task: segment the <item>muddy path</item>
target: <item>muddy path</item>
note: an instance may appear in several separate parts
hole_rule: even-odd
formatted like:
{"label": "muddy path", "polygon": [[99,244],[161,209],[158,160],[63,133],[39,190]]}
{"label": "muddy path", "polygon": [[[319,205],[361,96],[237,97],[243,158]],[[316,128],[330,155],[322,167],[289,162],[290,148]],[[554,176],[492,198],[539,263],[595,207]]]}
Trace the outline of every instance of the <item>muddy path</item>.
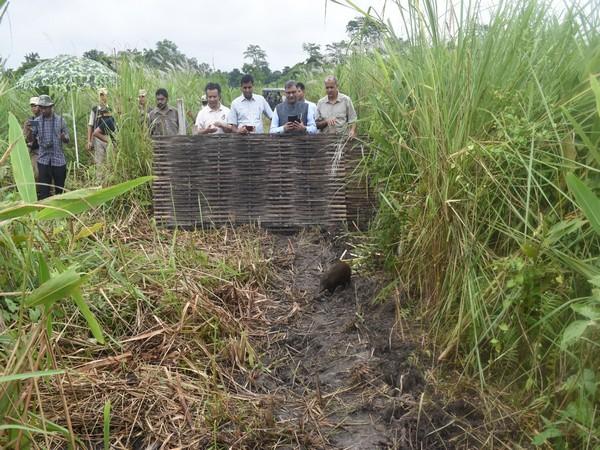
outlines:
{"label": "muddy path", "polygon": [[263,363],[270,369],[257,380],[256,390],[270,396],[274,421],[283,427],[288,422],[293,433],[292,443],[277,448],[363,449],[430,449],[485,448],[487,444],[477,437],[483,425],[483,415],[475,406],[474,397],[450,400],[445,398],[428,381],[425,367],[433,358],[426,358],[414,330],[400,315],[404,299],[396,290],[384,298],[378,298],[389,280],[354,270],[351,286],[331,293],[318,294],[319,274],[342,255],[350,259],[349,247],[340,239],[332,240],[321,234],[305,232],[294,236],[274,236],[272,249],[276,272],[271,293],[278,303],[281,317],[287,318],[271,328],[267,345],[263,350]]}
{"label": "muddy path", "polygon": [[[57,340],[56,347],[64,361],[76,361],[70,376],[42,385],[41,400],[47,418],[66,427],[63,398],[68,404],[73,431],[86,440],[85,450],[103,448],[102,410],[109,399],[112,405],[110,428],[111,448],[124,450],[203,449],[509,449],[516,427],[491,415],[474,389],[455,389],[459,376],[438,368],[429,341],[408,309],[419,302],[392,288],[382,272],[368,271],[354,259],[352,284],[331,294],[318,294],[320,273],[338,258],[352,259],[351,242],[314,230],[286,236],[251,229],[225,230],[218,233],[182,233],[177,236],[178,262],[170,280],[146,285],[146,302],[132,307],[128,297],[117,303],[118,311],[130,320],[121,333],[116,347],[90,345],[85,359],[81,355],[82,341],[68,336]],[[165,232],[169,245],[156,245],[152,234],[136,236],[136,246],[147,242],[146,251],[161,264],[171,253],[171,236]],[[236,268],[229,280],[208,276],[204,269],[212,261],[219,267]],[[69,445],[62,436],[41,437],[37,448],[66,449]]]}

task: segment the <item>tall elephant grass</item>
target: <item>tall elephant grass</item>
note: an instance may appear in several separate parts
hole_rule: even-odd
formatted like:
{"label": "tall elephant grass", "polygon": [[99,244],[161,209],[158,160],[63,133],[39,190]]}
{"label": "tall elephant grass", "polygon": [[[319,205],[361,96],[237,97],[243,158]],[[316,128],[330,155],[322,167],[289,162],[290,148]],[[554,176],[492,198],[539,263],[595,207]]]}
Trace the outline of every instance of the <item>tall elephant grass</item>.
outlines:
{"label": "tall elephant grass", "polygon": [[[598,275],[598,239],[571,196],[564,178],[570,172],[578,173],[596,187],[598,178],[597,140],[600,123],[588,79],[600,70],[598,14],[594,5],[574,5],[557,17],[548,3],[522,0],[504,3],[483,15],[480,3],[461,2],[444,16],[432,1],[397,3],[402,19],[395,29],[402,38],[390,35],[382,51],[352,58],[340,73],[342,84],[361,105],[361,127],[371,135],[374,152],[368,163],[381,194],[379,214],[373,228],[378,246],[385,250],[388,264],[397,270],[399,283],[422,296],[441,359],[462,363],[467,373],[477,376],[483,389],[492,381],[517,393],[516,405],[529,405],[548,419],[545,432],[536,439],[540,443],[554,435],[554,442],[600,445],[597,416],[597,334],[587,332],[584,341],[570,347],[560,346],[578,316],[571,306],[591,296],[593,285],[587,281]],[[489,14],[489,23],[482,25],[478,18]],[[583,145],[581,135],[586,135],[591,145]],[[582,393],[582,384],[592,387]]]}

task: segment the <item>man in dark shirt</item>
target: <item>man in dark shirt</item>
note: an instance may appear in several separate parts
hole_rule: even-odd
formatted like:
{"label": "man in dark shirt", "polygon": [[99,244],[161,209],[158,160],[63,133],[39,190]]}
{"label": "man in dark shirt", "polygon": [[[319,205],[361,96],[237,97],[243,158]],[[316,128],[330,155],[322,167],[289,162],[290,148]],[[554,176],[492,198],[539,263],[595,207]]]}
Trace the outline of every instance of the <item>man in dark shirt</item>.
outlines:
{"label": "man in dark shirt", "polygon": [[273,116],[270,129],[270,133],[275,134],[305,134],[306,132],[313,134],[317,132],[314,116],[309,114],[309,106],[304,102],[298,102],[296,97],[297,89],[296,82],[292,80],[288,80],[285,85],[286,100],[276,106]]}
{"label": "man in dark shirt", "polygon": [[64,192],[64,187],[66,176],[66,160],[61,144],[69,142],[69,133],[64,119],[53,112],[53,106],[54,104],[48,95],[41,95],[38,102],[41,112],[40,116],[36,117],[32,123],[32,136],[37,140],[39,147],[38,163],[39,179],[38,199],[40,200],[48,197],[52,195],[50,189],[53,184],[57,195]]}
{"label": "man in dark shirt", "polygon": [[156,107],[148,113],[148,119],[150,132],[152,136],[168,136],[177,135],[179,130],[179,121],[178,114],[176,109],[168,105],[168,93],[165,88],[160,88],[155,92],[156,102]]}
{"label": "man in dark shirt", "polygon": [[114,118],[111,114],[108,106],[104,105],[99,108],[98,111],[99,116],[97,122],[97,126],[92,135],[97,139],[96,148],[94,155],[95,164],[100,165],[105,161],[109,138],[113,139],[116,128]]}

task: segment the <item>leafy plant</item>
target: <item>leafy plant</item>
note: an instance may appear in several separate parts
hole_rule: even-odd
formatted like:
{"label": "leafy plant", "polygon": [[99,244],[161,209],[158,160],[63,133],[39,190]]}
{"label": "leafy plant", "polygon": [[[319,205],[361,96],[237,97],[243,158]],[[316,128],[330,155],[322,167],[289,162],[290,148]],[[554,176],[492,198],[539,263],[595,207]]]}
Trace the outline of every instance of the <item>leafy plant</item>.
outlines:
{"label": "leafy plant", "polygon": [[[54,223],[58,220],[80,221],[81,214],[109,201],[151,180],[151,177],[143,177],[102,189],[85,189],[66,193],[40,201],[36,201],[35,182],[27,148],[20,128],[14,115],[9,114],[9,140],[7,149],[2,160],[10,159],[17,194],[10,200],[0,204],[0,250],[3,256],[0,260],[0,273],[13,274],[9,279],[2,279],[3,289],[16,291],[16,301],[5,299],[0,309],[8,308],[9,316],[17,325],[12,331],[0,329],[0,355],[8,351],[13,355],[0,378],[0,421],[4,424],[0,429],[0,446],[27,445],[33,434],[49,435],[56,433],[66,435],[74,448],[76,439],[71,429],[65,429],[27,410],[27,403],[20,394],[22,383],[30,383],[38,378],[63,375],[65,370],[57,370],[51,344],[55,316],[58,303],[70,298],[85,320],[89,330],[100,346],[105,343],[104,332],[84,297],[82,289],[87,278],[75,260],[68,266],[50,250],[44,225]],[[50,365],[48,369],[38,370],[39,364]],[[30,372],[22,372],[29,365]],[[29,234],[20,234],[26,228]],[[35,362],[31,355],[36,355]]]}

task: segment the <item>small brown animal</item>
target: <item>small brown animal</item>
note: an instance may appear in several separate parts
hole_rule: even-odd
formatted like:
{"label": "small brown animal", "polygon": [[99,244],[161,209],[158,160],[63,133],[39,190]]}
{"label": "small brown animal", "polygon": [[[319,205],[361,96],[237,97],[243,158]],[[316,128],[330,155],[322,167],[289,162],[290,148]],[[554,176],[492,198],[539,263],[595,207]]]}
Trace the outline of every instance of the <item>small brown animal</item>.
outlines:
{"label": "small brown animal", "polygon": [[327,289],[332,294],[338,286],[347,286],[351,280],[351,266],[347,263],[342,261],[338,261],[321,277],[320,284],[320,293]]}

